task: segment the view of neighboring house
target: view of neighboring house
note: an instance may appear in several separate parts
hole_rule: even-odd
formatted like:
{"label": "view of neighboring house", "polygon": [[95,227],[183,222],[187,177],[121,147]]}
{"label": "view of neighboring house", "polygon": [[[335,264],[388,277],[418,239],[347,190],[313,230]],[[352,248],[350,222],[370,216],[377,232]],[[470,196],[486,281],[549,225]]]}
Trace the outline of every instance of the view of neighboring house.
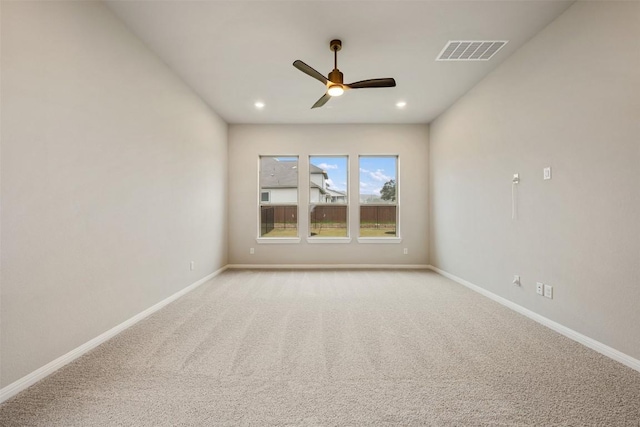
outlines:
{"label": "view of neighboring house", "polygon": [[310,164],[310,203],[347,203],[347,196],[345,192],[340,191],[329,188],[327,171],[322,169],[315,165]]}
{"label": "view of neighboring house", "polygon": [[279,159],[272,157],[261,157],[260,174],[260,203],[282,204],[297,203],[298,199],[298,163],[297,159]]}
{"label": "view of neighboring house", "polygon": [[326,190],[327,192],[327,196],[331,198],[327,202],[334,203],[347,203],[347,197],[346,193],[339,191],[327,188]]}
{"label": "view of neighboring house", "polygon": [[[286,204],[298,202],[298,160],[290,158],[262,157],[260,172],[260,202],[264,204]],[[328,172],[310,163],[310,203],[347,203],[347,193],[328,188]]]}

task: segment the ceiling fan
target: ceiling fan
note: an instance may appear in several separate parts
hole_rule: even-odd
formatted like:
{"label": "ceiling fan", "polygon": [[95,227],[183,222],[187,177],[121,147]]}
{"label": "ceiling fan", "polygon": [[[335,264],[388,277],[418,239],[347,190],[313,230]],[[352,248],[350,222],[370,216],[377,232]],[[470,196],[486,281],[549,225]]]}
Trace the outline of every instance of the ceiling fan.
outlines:
{"label": "ceiling fan", "polygon": [[310,108],[316,108],[321,107],[326,104],[331,97],[335,96],[339,96],[343,94],[345,90],[365,88],[374,88],[395,87],[397,82],[392,78],[384,78],[364,80],[348,84],[343,84],[343,73],[338,70],[337,65],[337,52],[342,49],[342,44],[341,40],[335,39],[330,42],[330,48],[334,53],[334,69],[328,74],[328,79],[317,71],[305,63],[299,60],[294,61],[293,66],[308,75],[318,80],[327,86],[327,92]]}

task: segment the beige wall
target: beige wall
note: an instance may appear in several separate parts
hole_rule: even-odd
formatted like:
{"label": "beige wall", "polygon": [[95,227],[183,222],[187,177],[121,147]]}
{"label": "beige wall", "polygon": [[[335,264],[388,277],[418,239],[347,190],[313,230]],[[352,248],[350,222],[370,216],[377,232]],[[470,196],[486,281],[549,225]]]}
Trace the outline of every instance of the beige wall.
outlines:
{"label": "beige wall", "polygon": [[[229,132],[229,263],[234,264],[419,264],[426,265],[428,256],[427,175],[428,127],[424,125],[231,125]],[[400,223],[402,242],[398,244],[365,244],[357,242],[358,216],[352,213],[350,217],[350,227],[353,238],[350,244],[308,244],[303,233],[306,228],[309,196],[308,187],[301,187],[299,217],[302,241],[296,244],[256,244],[258,232],[258,156],[263,155],[300,155],[301,183],[308,185],[308,155],[349,155],[351,165],[349,179],[350,210],[358,209],[358,154],[398,154],[399,160]],[[256,249],[254,255],[248,254],[251,247]],[[403,255],[403,248],[408,248],[408,255]]]}
{"label": "beige wall", "polygon": [[[102,3],[94,2],[2,2],[2,67],[1,260],[1,386],[5,386],[137,314],[226,264],[226,125],[121,24]],[[195,271],[189,271],[189,261],[195,261]]]}
{"label": "beige wall", "polygon": [[[435,121],[431,127],[420,125],[231,125],[227,152],[227,126],[98,2],[2,2],[1,193],[0,388],[29,373],[227,264],[380,264],[432,264],[639,359],[640,314],[636,304],[640,299],[640,191],[640,157],[639,2],[577,3]],[[259,155],[349,155],[355,172],[359,154],[396,154],[400,155],[401,244],[360,244],[355,238],[358,215],[351,215],[352,242],[348,244],[308,244],[266,245],[257,243],[257,160]],[[517,220],[511,221],[511,174],[520,173]],[[554,285],[553,301],[535,295],[536,280]],[[300,220],[304,230],[309,192],[300,191]],[[350,174],[351,209],[357,206],[358,175]],[[553,180],[542,181],[542,167],[553,167]],[[510,285],[513,273],[522,275],[522,288]],[[303,160],[300,173],[309,172]]]}
{"label": "beige wall", "polygon": [[[640,140],[640,2],[577,2],[436,120],[430,127],[430,262],[431,264],[640,360]],[[511,220],[511,174],[520,173],[521,183],[517,188],[518,220]],[[552,301],[535,294],[535,281],[553,284],[555,294]],[[543,167],[552,166],[552,180],[543,182]],[[522,288],[510,284],[514,273],[522,276]]]}

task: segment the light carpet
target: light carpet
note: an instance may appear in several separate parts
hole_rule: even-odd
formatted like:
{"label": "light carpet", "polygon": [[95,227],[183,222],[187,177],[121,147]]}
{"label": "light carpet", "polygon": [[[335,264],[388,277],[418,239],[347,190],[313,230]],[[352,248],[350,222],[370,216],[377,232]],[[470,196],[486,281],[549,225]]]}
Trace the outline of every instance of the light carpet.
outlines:
{"label": "light carpet", "polygon": [[430,271],[313,271],[229,271],[215,278],[0,406],[0,426],[255,426],[278,425],[289,426],[534,425],[543,426],[566,425],[640,426],[640,374],[552,331],[476,293]]}

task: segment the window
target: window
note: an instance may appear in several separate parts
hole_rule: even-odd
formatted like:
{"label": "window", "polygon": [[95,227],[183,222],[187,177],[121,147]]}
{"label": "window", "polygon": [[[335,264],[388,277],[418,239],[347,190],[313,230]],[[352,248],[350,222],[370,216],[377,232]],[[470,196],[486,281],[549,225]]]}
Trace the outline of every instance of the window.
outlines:
{"label": "window", "polygon": [[398,156],[361,156],[359,160],[360,182],[359,198],[360,202],[360,220],[359,237],[365,237],[382,238],[398,236],[398,226],[397,221],[398,213],[397,172]]}
{"label": "window", "polygon": [[309,236],[323,238],[348,237],[348,195],[347,190],[348,184],[348,156],[309,156],[310,211]]}
{"label": "window", "polygon": [[260,237],[298,237],[298,157],[260,156],[260,165],[259,181],[260,189]]}

